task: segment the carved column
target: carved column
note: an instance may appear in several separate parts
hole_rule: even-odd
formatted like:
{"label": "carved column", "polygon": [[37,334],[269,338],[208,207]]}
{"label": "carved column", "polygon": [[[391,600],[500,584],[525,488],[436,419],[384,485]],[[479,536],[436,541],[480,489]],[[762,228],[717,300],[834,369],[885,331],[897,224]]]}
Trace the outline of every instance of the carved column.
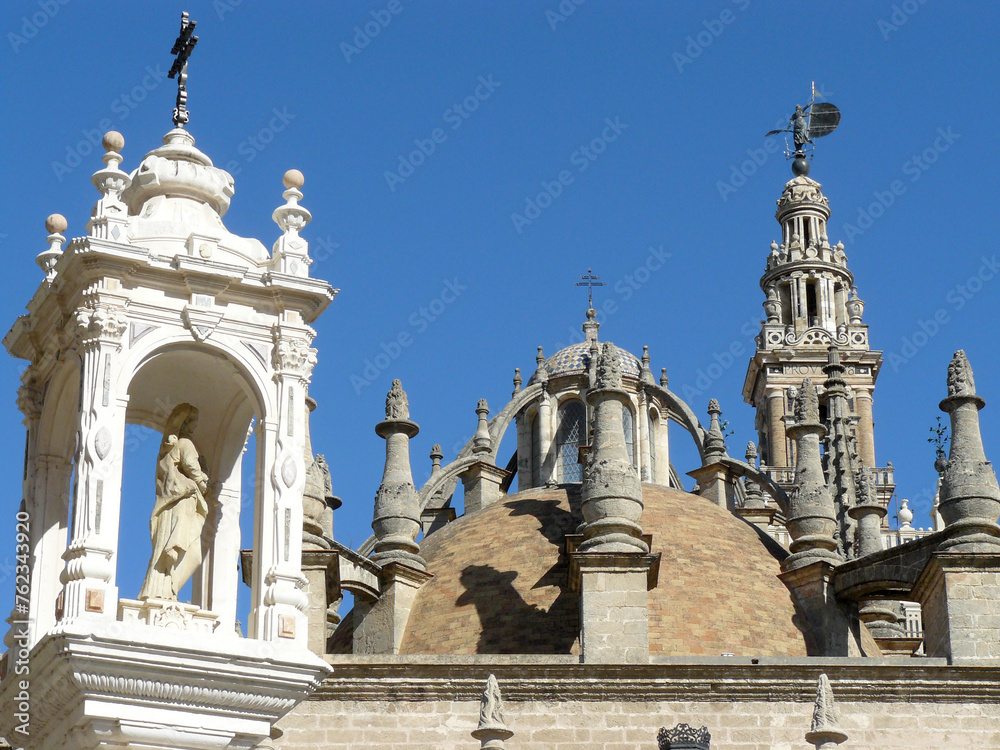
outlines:
{"label": "carved column", "polygon": [[951,446],[940,487],[940,512],[945,522],[946,539],[932,555],[916,584],[912,595],[922,604],[925,629],[925,649],[928,656],[947,657],[950,662],[1000,658],[1000,619],[997,614],[1000,597],[1000,526],[996,523],[1000,510],[1000,490],[993,468],[985,458],[980,431],[978,411],[985,406],[985,400],[977,395],[971,367],[963,351],[957,351],[948,368],[948,395],[939,406],[950,415],[951,425]]}
{"label": "carved column", "polygon": [[307,413],[305,400],[311,374],[316,361],[316,350],[309,347],[309,335],[306,331],[277,325],[274,329],[274,345],[272,360],[276,414],[264,416],[258,432],[258,481],[262,489],[262,501],[257,503],[256,534],[261,543],[253,545],[259,558],[254,564],[256,617],[255,626],[257,637],[266,640],[286,639],[306,648],[308,636],[307,618],[308,598],[304,592],[307,585],[301,566],[303,516],[302,496],[306,478],[304,456]]}
{"label": "carved column", "polygon": [[782,561],[780,578],[792,592],[808,623],[807,646],[810,656],[860,656],[860,649],[852,625],[853,616],[834,599],[832,585],[835,566],[842,562],[834,536],[836,525],[834,501],[826,484],[820,457],[820,440],[825,431],[819,420],[819,406],[816,388],[807,378],[799,389],[795,409],[795,421],[788,432],[796,442],[795,484],[790,493],[786,524],[792,540],[790,544],[791,555]]}
{"label": "carved column", "polygon": [[627,454],[623,433],[622,408],[629,398],[622,385],[618,352],[612,344],[604,342],[597,365],[596,387],[586,395],[595,410],[593,446],[584,469],[581,506],[584,519],[583,538],[577,550],[571,552],[570,586],[580,591],[581,644],[585,663],[647,663],[649,654],[647,592],[655,575],[652,571],[656,558],[650,555],[648,539],[644,538],[640,524],[643,507],[639,478]]}
{"label": "carved column", "polygon": [[386,440],[386,459],[382,481],[376,494],[372,526],[376,538],[372,559],[381,566],[379,599],[374,600],[358,597],[355,610],[354,653],[391,654],[399,652],[409,615],[419,589],[431,577],[415,540],[419,531],[419,498],[413,484],[409,458],[409,440],[419,432],[419,426],[409,419],[408,400],[399,380],[394,380],[386,400],[386,419],[376,425],[376,433]]}
{"label": "carved column", "polygon": [[66,623],[79,619],[115,619],[117,615],[117,592],[115,577],[126,398],[119,399],[115,389],[118,372],[116,358],[126,326],[126,317],[123,308],[100,304],[79,310],[74,321],[77,336],[81,378],[78,441],[75,472],[71,540],[64,555],[66,564],[62,577],[63,587],[61,605],[57,604],[57,617]]}

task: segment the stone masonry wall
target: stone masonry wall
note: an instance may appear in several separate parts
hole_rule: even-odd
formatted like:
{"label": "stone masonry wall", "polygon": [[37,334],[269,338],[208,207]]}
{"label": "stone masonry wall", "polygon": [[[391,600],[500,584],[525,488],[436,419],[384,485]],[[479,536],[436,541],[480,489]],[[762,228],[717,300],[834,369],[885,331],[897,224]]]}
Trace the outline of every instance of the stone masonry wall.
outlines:
{"label": "stone masonry wall", "polygon": [[[632,703],[589,701],[558,702],[506,702],[507,723],[516,734],[506,745],[512,750],[655,750],[657,729],[682,722],[709,727],[713,750],[807,750],[804,735],[811,723],[811,702],[638,702]],[[479,719],[479,701],[344,701],[314,700],[305,702],[279,724],[286,734],[275,745],[281,750],[354,750],[400,748],[411,750],[473,750],[480,745],[469,735]],[[1000,747],[1000,705],[983,703],[944,703],[883,701],[862,703],[838,701],[842,727],[850,737],[840,750],[941,750],[981,750]]]}
{"label": "stone masonry wall", "polygon": [[989,571],[972,571],[947,574],[947,591],[949,614],[952,620],[951,648],[953,658],[968,658],[995,659],[1000,658],[1000,573]]}

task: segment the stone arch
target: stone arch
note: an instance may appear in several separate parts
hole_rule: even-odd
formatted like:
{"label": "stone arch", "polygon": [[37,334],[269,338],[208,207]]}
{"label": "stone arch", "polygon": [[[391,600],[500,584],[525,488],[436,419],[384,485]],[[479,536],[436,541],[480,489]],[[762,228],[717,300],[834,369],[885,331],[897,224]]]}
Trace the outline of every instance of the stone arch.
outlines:
{"label": "stone arch", "polygon": [[[117,394],[126,395],[123,424],[139,424],[161,432],[171,411],[177,404],[188,402],[199,408],[201,416],[193,438],[207,464],[207,471],[220,503],[210,508],[203,538],[204,562],[192,580],[192,601],[220,615],[220,627],[232,631],[235,621],[239,581],[235,572],[239,563],[243,456],[253,419],[260,425],[274,415],[274,404],[265,361],[223,338],[195,342],[187,331],[168,331],[147,333],[124,357],[117,376]],[[261,504],[260,490],[270,478],[263,476],[259,444],[253,505]]]}

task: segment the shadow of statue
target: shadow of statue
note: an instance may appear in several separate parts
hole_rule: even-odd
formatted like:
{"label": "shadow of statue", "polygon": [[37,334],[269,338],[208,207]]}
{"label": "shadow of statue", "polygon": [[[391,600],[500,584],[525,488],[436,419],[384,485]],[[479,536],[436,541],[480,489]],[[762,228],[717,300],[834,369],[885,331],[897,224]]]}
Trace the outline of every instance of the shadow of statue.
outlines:
{"label": "shadow of statue", "polygon": [[577,596],[563,586],[551,607],[547,610],[526,602],[513,585],[518,576],[517,570],[501,571],[490,565],[471,565],[464,568],[460,575],[460,582],[465,590],[455,602],[460,606],[474,605],[481,629],[476,653],[487,654],[538,654],[545,653],[568,654],[578,634]]}

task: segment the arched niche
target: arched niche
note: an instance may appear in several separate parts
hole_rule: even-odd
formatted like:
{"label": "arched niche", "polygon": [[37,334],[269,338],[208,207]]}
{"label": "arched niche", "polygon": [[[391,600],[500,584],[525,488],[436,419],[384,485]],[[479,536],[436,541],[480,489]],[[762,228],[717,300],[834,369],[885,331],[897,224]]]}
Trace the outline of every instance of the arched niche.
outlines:
{"label": "arched niche", "polygon": [[[217,632],[234,633],[237,606],[243,457],[254,419],[258,423],[267,416],[264,401],[250,369],[228,352],[218,347],[189,342],[169,343],[146,352],[135,364],[126,386],[127,400],[125,423],[148,427],[162,434],[171,411],[179,404],[188,402],[199,409],[199,419],[192,438],[204,460],[219,503],[211,506],[203,534],[203,564],[192,580],[192,603],[218,614],[220,621]],[[136,500],[145,502],[144,512],[152,512],[153,494]],[[134,599],[139,591],[122,591],[123,598]],[[255,488],[260,487],[262,479],[259,468],[256,472]],[[148,468],[151,486],[156,467],[151,464]]]}

